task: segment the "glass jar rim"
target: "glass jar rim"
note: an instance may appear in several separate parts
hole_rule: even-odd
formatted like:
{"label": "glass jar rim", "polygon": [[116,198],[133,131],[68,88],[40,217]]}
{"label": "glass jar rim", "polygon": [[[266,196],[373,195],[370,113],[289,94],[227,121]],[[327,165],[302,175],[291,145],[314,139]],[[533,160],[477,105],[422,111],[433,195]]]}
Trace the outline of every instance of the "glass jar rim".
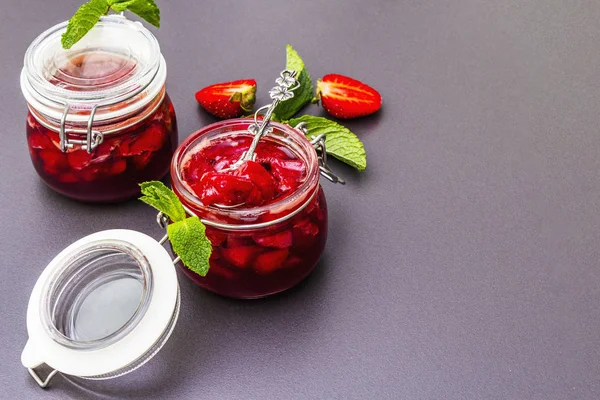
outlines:
{"label": "glass jar rim", "polygon": [[[100,121],[113,119],[133,112],[143,107],[159,94],[166,80],[166,66],[156,37],[140,23],[129,20],[120,15],[102,16],[98,23],[83,39],[68,50],[63,49],[59,39],[66,30],[67,22],[63,22],[48,29],[33,40],[26,52],[21,77],[21,88],[29,105],[46,117],[59,121],[67,106],[74,112],[66,114],[67,122],[86,123],[92,108],[98,108],[93,120]],[[56,64],[59,60],[66,61],[78,56],[88,56],[95,53],[111,53],[109,50],[122,52],[134,65],[132,71],[111,81],[98,90],[96,85],[86,86],[86,90],[73,90],[51,82],[48,69],[60,70]],[[127,101],[127,105],[121,108],[109,107]],[[110,40],[119,36],[120,40]]]}
{"label": "glass jar rim", "polygon": [[[209,225],[223,228],[240,229],[241,225],[245,230],[266,225],[272,225],[286,220],[294,215],[308,204],[317,192],[307,195],[313,189],[317,190],[319,182],[319,174],[318,157],[315,149],[302,132],[288,125],[276,122],[270,122],[269,126],[280,132],[284,133],[297,145],[302,149],[303,154],[298,154],[307,165],[307,175],[305,180],[290,194],[277,201],[262,206],[250,208],[228,209],[203,205],[198,197],[189,190],[183,182],[181,175],[181,161],[189,149],[193,148],[196,143],[208,134],[231,134],[248,133],[247,128],[255,122],[253,118],[238,118],[214,123],[206,126],[188,136],[178,147],[173,155],[170,172],[172,185],[176,192],[183,197],[184,206],[190,204],[209,215],[225,216],[240,221],[240,224],[226,223],[209,218],[205,215],[200,218]],[[273,221],[252,223],[249,219],[256,218],[274,209],[289,209],[289,213]],[[289,206],[302,200],[306,200],[297,207]],[[230,130],[219,132],[221,128],[227,128]],[[278,138],[271,134],[264,137]],[[239,129],[230,129],[238,124]]]}

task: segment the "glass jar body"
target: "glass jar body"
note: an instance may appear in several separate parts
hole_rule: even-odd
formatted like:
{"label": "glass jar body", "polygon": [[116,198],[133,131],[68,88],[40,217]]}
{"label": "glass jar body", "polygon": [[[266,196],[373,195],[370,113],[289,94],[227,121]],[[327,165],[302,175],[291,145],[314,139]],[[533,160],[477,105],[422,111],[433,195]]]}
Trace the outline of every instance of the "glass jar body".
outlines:
{"label": "glass jar body", "polygon": [[249,299],[262,297],[281,292],[297,284],[310,273],[317,264],[326,244],[328,219],[325,195],[319,183],[319,170],[317,154],[314,148],[301,132],[283,124],[271,123],[272,132],[261,140],[272,141],[283,147],[286,152],[294,154],[306,164],[306,175],[293,192],[279,200],[260,207],[243,209],[230,209],[205,205],[191,193],[183,178],[182,165],[186,160],[193,159],[195,151],[224,139],[235,142],[237,137],[246,133],[253,120],[241,119],[220,122],[207,127],[188,137],[176,150],[171,167],[171,177],[173,189],[189,212],[200,217],[206,226],[206,234],[212,245],[209,272],[203,277],[179,263],[185,274],[203,288],[228,297]]}
{"label": "glass jar body", "polygon": [[26,132],[29,151],[34,167],[42,180],[55,191],[74,199],[87,202],[116,202],[129,199],[139,194],[139,183],[150,180],[162,179],[168,172],[172,154],[178,143],[178,136],[176,118],[172,102],[165,92],[163,99],[152,112],[142,120],[110,134],[104,135],[103,142],[90,153],[78,146],[63,152],[60,148],[59,133],[55,130],[47,128],[43,117],[30,109],[27,118]]}
{"label": "glass jar body", "polygon": [[300,213],[285,221],[271,227],[242,231],[231,230],[207,226],[206,233],[212,244],[212,252],[209,272],[204,278],[186,267],[180,262],[183,272],[197,284],[206,289],[227,297],[248,299],[259,298],[287,290],[303,280],[315,267],[325,247],[327,236],[327,206],[323,190],[319,187],[318,193]]}

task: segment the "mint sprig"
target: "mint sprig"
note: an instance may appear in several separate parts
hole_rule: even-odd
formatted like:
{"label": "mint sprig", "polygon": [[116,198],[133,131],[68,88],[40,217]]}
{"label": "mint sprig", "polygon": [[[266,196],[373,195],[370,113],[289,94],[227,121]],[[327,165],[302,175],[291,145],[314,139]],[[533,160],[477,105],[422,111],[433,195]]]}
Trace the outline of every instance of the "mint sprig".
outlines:
{"label": "mint sprig", "polygon": [[328,154],[353,167],[361,171],[365,171],[367,164],[366,153],[363,145],[359,138],[347,128],[331,120],[321,117],[305,115],[298,118],[291,119],[287,122],[290,126],[294,126],[304,121],[309,132],[308,136],[309,141],[312,136],[325,135],[325,147]]}
{"label": "mint sprig", "polygon": [[300,85],[294,92],[294,97],[278,104],[272,117],[276,121],[281,121],[295,127],[299,122],[306,122],[309,133],[308,138],[324,133],[325,137],[326,150],[328,154],[361,171],[365,170],[367,165],[365,148],[359,138],[347,128],[327,118],[305,115],[293,118],[302,108],[313,100],[313,83],[301,57],[291,45],[286,45],[286,69],[299,72],[298,79]]}
{"label": "mint sprig", "polygon": [[286,101],[279,103],[274,112],[274,117],[276,116],[277,120],[286,120],[292,117],[307,104],[312,101],[313,95],[313,86],[311,78],[306,69],[303,61],[295,49],[293,49],[291,45],[286,45],[286,70],[295,70],[298,74],[298,81],[300,85],[294,92],[294,97]]}
{"label": "mint sprig", "polygon": [[200,221],[198,217],[194,216],[171,224],[167,227],[167,233],[174,251],[182,260],[187,267],[201,276],[206,276],[209,270],[209,259],[212,252],[212,245],[205,233],[205,225]]}
{"label": "mint sprig", "polygon": [[108,0],[108,3],[115,12],[122,12],[127,10],[137,15],[149,23],[158,28],[160,28],[160,11],[154,0]]}
{"label": "mint sprig", "polygon": [[64,49],[69,49],[86,35],[98,22],[102,16],[107,14],[111,9],[116,12],[122,12],[128,10],[132,12],[156,27],[160,27],[160,11],[154,0],[91,0],[81,6],[71,18],[68,22],[66,32],[62,35],[61,42]]}
{"label": "mint sprig", "polygon": [[179,256],[186,267],[202,276],[206,276],[210,268],[209,259],[212,252],[212,245],[205,233],[205,225],[195,216],[191,217],[187,217],[182,204],[177,196],[174,192],[159,181],[151,181],[140,184],[142,195],[140,200],[169,216],[172,222],[167,228],[167,233],[175,253]]}
{"label": "mint sprig", "polygon": [[140,200],[162,212],[168,216],[171,220],[176,222],[184,220],[186,217],[185,211],[181,202],[175,193],[159,181],[150,181],[139,184],[143,195]]}

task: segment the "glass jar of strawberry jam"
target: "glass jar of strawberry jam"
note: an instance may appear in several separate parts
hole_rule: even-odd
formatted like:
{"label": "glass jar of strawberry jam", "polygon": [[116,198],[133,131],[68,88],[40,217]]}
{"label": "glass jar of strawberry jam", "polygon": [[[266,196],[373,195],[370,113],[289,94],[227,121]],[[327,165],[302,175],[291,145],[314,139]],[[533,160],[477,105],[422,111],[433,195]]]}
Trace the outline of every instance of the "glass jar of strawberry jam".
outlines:
{"label": "glass jar of strawberry jam", "polygon": [[256,148],[254,161],[248,161],[234,171],[226,171],[249,147],[253,137],[249,130],[255,121],[251,119],[236,119],[212,124],[189,136],[176,150],[171,166],[172,187],[189,214],[198,216],[206,226],[206,234],[213,245],[209,271],[204,278],[183,265],[183,271],[197,284],[216,293],[235,298],[257,298],[284,291],[301,281],[316,265],[324,249],[327,237],[327,205],[319,180],[323,160],[301,130],[271,121],[268,134],[261,138]]}
{"label": "glass jar of strawberry jam", "polygon": [[139,183],[147,180],[160,179],[167,174],[172,154],[178,142],[177,127],[173,106],[165,90],[166,64],[155,36],[139,23],[130,21],[119,15],[104,16],[93,29],[69,50],[64,50],[61,45],[61,36],[66,30],[66,22],[49,29],[33,41],[26,53],[24,67],[21,74],[21,87],[29,108],[26,129],[28,147],[34,167],[43,181],[54,190],[74,199],[90,202],[117,202],[136,196],[139,192]]}

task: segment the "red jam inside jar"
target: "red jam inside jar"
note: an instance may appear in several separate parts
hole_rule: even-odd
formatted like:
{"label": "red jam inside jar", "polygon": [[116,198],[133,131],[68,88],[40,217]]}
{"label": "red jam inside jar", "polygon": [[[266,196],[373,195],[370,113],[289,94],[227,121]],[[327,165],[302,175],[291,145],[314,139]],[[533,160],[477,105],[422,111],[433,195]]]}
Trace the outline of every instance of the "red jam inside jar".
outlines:
{"label": "red jam inside jar", "polygon": [[[33,165],[41,179],[54,190],[69,197],[86,202],[117,202],[138,196],[140,182],[163,178],[168,172],[172,154],[178,142],[177,124],[173,105],[165,90],[166,66],[156,39],[151,33],[141,26],[118,16],[102,17],[99,24],[69,51],[60,48],[60,37],[66,24],[57,25],[41,35],[34,41],[27,52],[21,79],[21,85],[29,107],[26,129],[28,147]],[[87,150],[88,125],[90,118],[93,135],[101,134],[102,140],[91,139],[92,151]],[[61,129],[66,133],[61,144]]]}
{"label": "red jam inside jar", "polygon": [[301,133],[285,125],[272,123],[273,133],[262,138],[257,145],[255,161],[248,161],[235,170],[224,170],[240,158],[250,145],[252,137],[246,130],[254,121],[242,119],[213,124],[190,136],[176,151],[171,168],[171,175],[175,192],[188,208],[205,222],[207,235],[213,246],[208,275],[203,277],[183,266],[183,271],[197,284],[219,294],[236,298],[258,298],[283,291],[297,284],[316,266],[325,246],[327,235],[327,208],[324,194],[319,184],[319,173],[316,151]]}
{"label": "red jam inside jar", "polygon": [[243,153],[249,148],[253,138],[249,135],[244,134],[218,139],[211,142],[209,146],[200,149],[190,157],[182,168],[182,176],[184,181],[205,206],[220,205],[230,207],[242,204],[246,207],[256,207],[272,203],[283,198],[294,191],[306,178],[307,169],[305,163],[295,154],[282,144],[278,144],[268,139],[259,141],[255,152],[256,160],[246,162],[236,169],[223,172],[242,157]]}

